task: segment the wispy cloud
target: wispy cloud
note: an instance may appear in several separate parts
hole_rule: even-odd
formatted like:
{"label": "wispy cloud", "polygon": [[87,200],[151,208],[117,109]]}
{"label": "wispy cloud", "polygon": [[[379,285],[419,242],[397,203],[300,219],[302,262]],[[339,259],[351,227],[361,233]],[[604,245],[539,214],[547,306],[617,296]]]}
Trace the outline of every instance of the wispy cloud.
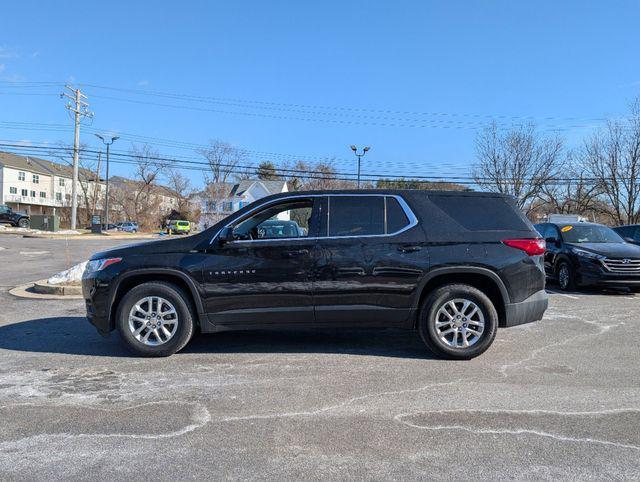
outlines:
{"label": "wispy cloud", "polygon": [[140,80],[137,84],[137,86],[142,87],[144,87],[149,86],[150,82],[149,81],[145,79],[146,80]]}
{"label": "wispy cloud", "polygon": [[19,58],[20,56],[18,52],[15,48],[4,46],[0,46],[0,58],[3,59],[8,59]]}

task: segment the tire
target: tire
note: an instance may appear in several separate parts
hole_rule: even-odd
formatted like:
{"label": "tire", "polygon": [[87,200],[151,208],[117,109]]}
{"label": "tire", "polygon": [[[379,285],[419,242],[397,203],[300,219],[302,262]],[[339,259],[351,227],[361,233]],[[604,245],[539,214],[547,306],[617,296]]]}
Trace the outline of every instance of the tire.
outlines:
{"label": "tire", "polygon": [[562,261],[558,264],[557,273],[557,277],[559,286],[562,291],[573,291],[576,289],[575,280],[575,276],[572,269],[570,265],[567,261]]}
{"label": "tire", "polygon": [[18,222],[18,227],[23,228],[29,228],[30,226],[30,220],[27,218],[20,218]]}
{"label": "tire", "polygon": [[[137,355],[149,357],[162,357],[169,356],[184,348],[191,338],[194,332],[195,318],[194,312],[188,297],[180,288],[172,284],[164,282],[147,282],[131,289],[123,298],[119,304],[117,312],[116,325],[122,339],[129,349]],[[162,321],[147,317],[144,312],[151,316],[158,314],[162,312],[167,313]],[[164,330],[152,329],[157,323],[161,323]],[[159,301],[149,301],[149,299],[157,300],[163,299],[158,310]],[[130,321],[130,313],[134,313],[135,318]],[[171,314],[169,308],[175,310],[175,315]],[[133,310],[136,304],[140,310]],[[143,341],[146,335],[147,341]],[[137,336],[134,331],[138,332]]]}
{"label": "tire", "polygon": [[628,288],[631,293],[640,293],[640,286],[632,286]]}
{"label": "tire", "polygon": [[[486,294],[470,285],[460,284],[450,284],[438,288],[427,296],[421,307],[418,322],[418,331],[423,341],[432,352],[440,357],[461,360],[471,359],[485,352],[492,344],[497,332],[498,322],[498,314],[493,304]],[[444,333],[455,328],[459,331],[448,334]],[[472,313],[472,303],[477,309],[476,313]],[[470,303],[465,311],[464,302]],[[465,318],[464,314],[472,314],[469,318]],[[479,336],[467,330],[480,333]],[[441,310],[446,311],[450,315],[446,315]],[[453,346],[454,335],[456,347]],[[484,326],[479,326],[482,321]]]}

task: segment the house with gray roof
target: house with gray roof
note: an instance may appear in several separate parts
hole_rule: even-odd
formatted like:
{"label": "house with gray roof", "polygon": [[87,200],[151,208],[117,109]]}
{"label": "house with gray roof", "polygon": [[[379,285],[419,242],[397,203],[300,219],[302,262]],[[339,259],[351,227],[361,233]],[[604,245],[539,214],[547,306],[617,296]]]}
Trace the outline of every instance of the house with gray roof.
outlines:
{"label": "house with gray roof", "polygon": [[222,183],[207,186],[207,188],[193,197],[191,202],[200,205],[200,230],[205,229],[245,206],[257,200],[270,195],[289,191],[287,181],[273,180],[247,179],[236,184]]}

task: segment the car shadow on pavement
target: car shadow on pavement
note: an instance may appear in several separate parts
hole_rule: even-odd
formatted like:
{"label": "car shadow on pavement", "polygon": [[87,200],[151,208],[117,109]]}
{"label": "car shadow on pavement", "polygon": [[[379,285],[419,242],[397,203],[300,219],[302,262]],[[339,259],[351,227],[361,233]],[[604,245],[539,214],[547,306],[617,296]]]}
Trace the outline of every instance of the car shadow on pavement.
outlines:
{"label": "car shadow on pavement", "polygon": [[[334,329],[317,331],[242,331],[211,334],[196,334],[191,341],[180,353],[215,353],[314,353],[380,356],[404,358],[433,359],[434,357],[423,344],[416,332],[401,330],[349,330],[339,331]],[[115,332],[108,338],[101,337],[83,316],[41,318],[0,326],[0,349],[18,351],[92,356],[135,357],[125,347]]]}

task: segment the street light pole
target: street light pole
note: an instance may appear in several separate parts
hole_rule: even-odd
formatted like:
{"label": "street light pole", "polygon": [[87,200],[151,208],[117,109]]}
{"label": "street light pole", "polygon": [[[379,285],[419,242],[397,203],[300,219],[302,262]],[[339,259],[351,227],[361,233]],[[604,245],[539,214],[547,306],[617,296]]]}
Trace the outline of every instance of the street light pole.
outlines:
{"label": "street light pole", "polygon": [[352,144],[351,149],[358,159],[357,170],[357,188],[360,189],[360,184],[361,162],[361,158],[370,150],[369,146],[364,147],[361,153],[359,155],[357,146],[353,145]]}
{"label": "street light pole", "polygon": [[110,148],[111,144],[116,141],[119,137],[113,136],[109,142],[102,136],[98,134],[94,134],[106,145],[106,179],[105,202],[105,225],[108,230],[109,222],[109,170]]}

